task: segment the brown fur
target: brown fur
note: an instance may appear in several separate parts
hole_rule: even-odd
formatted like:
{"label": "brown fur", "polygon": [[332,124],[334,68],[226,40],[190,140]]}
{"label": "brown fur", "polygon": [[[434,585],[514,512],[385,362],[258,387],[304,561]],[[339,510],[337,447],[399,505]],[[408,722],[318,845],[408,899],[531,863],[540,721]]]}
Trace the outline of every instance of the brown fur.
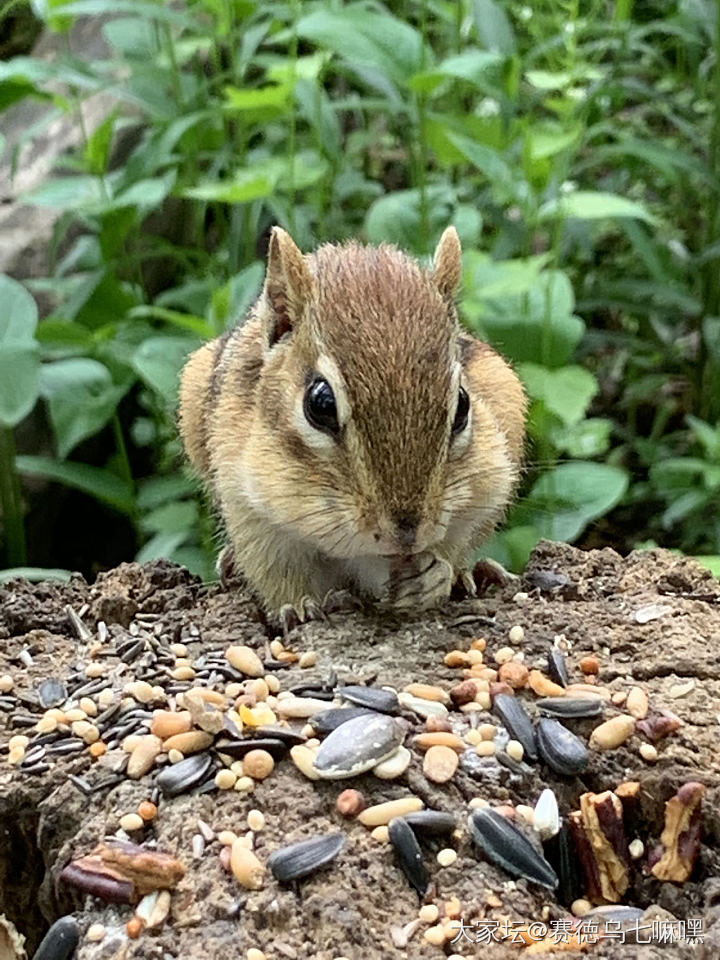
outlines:
{"label": "brown fur", "polygon": [[[211,490],[221,510],[235,551],[236,564],[271,610],[309,596],[320,602],[330,588],[345,588],[376,597],[388,562],[381,557],[406,553],[401,531],[410,527],[417,535],[412,549],[430,553],[460,572],[471,550],[487,537],[503,514],[517,479],[524,437],[525,397],[518,378],[496,351],[460,332],[453,298],[460,276],[460,249],[455,230],[446,230],[436,252],[433,270],[427,271],[394,247],[324,246],[304,258],[286,232],[274,229],[265,287],[244,326],[193,353],[182,376],[180,426],[188,456]],[[345,411],[340,436],[332,439],[311,428],[301,410],[308,379],[320,375],[332,382],[339,411]],[[472,406],[472,426],[452,443],[449,437],[457,400],[458,362]]]}

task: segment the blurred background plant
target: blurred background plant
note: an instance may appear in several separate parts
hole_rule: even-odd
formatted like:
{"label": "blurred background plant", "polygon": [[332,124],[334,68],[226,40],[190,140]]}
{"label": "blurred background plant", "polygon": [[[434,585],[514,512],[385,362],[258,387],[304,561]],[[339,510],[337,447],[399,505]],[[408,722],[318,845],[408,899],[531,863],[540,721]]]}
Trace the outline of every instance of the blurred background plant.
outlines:
{"label": "blurred background plant", "polygon": [[[531,397],[529,464],[519,499],[488,550],[516,570],[541,536],[622,550],[655,542],[699,555],[717,569],[720,552],[720,134],[719,5],[710,0],[539,0],[530,6],[509,0],[396,0],[392,2],[189,0],[171,6],[150,0],[38,0],[31,9],[12,0],[1,8],[0,35],[18,20],[33,38],[38,24],[66,38],[62,54],[51,61],[2,45],[0,111],[13,112],[30,99],[44,101],[47,112],[0,159],[14,175],[37,134],[62,115],[75,118],[82,143],[20,201],[56,218],[47,276],[19,281],[0,276],[0,502],[5,566],[40,576],[49,566],[92,574],[124,559],[168,556],[210,579],[216,547],[213,519],[184,465],[174,423],[178,371],[190,349],[239,322],[261,287],[267,232],[273,223],[285,225],[303,249],[352,236],[394,243],[427,257],[448,221],[456,225],[465,249],[463,321],[514,361]],[[87,57],[69,41],[77,21],[95,19],[107,46],[103,58]],[[87,124],[85,105],[100,93],[112,104],[98,123]]]}

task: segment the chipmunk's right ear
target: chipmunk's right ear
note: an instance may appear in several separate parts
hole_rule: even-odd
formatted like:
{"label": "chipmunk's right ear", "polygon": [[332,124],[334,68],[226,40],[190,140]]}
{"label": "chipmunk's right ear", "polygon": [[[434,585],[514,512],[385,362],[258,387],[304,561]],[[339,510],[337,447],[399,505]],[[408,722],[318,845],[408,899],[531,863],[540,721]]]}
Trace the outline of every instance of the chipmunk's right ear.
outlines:
{"label": "chipmunk's right ear", "polygon": [[269,244],[267,268],[264,289],[264,295],[269,309],[267,313],[265,335],[268,348],[272,347],[287,333],[291,332],[303,314],[312,292],[312,278],[304,257],[288,233],[276,225],[272,230]]}

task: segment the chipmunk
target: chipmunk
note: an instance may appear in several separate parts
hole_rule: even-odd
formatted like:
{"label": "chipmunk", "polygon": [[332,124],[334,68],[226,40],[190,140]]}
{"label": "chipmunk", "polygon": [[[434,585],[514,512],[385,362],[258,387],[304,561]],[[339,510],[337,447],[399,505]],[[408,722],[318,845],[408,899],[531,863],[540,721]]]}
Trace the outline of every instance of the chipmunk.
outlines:
{"label": "chipmunk", "polygon": [[234,570],[241,573],[270,613],[319,616],[343,593],[401,611],[429,609],[447,599],[458,577],[471,594],[474,586],[467,565],[472,551],[489,535],[503,516],[518,479],[525,434],[526,397],[518,377],[497,352],[460,329],[455,300],[461,277],[461,244],[453,226],[445,229],[428,270],[394,246],[325,245],[304,257],[288,233],[276,226],[271,234],[264,288],[244,323],[192,353],[183,371],[180,394],[180,430],[190,460],[208,487],[222,515],[232,545]]}

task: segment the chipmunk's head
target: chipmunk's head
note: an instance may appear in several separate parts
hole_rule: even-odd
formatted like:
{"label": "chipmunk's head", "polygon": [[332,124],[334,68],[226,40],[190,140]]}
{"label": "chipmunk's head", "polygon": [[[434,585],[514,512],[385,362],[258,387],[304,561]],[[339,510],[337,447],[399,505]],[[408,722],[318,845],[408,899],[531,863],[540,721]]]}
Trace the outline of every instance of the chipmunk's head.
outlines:
{"label": "chipmunk's head", "polygon": [[269,520],[309,540],[334,557],[407,556],[444,541],[453,527],[472,528],[498,516],[507,501],[515,477],[504,440],[481,396],[473,396],[454,299],[461,277],[461,250],[457,233],[451,226],[443,234],[428,270],[392,246],[367,247],[354,243],[324,246],[305,258],[285,231],[275,227],[271,236],[266,281],[258,307],[263,323],[263,365],[257,388],[257,418],[245,452],[247,495]]}

